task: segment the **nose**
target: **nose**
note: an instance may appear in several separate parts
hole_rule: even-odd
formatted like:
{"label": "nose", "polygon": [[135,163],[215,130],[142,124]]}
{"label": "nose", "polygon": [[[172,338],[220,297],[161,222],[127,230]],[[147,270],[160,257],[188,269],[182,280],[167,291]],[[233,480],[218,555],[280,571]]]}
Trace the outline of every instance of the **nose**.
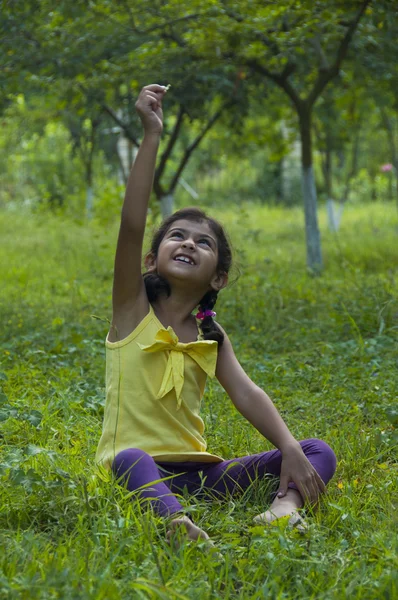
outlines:
{"label": "nose", "polygon": [[193,241],[191,239],[187,239],[183,241],[182,246],[182,247],[186,247],[191,249],[193,250],[195,246]]}

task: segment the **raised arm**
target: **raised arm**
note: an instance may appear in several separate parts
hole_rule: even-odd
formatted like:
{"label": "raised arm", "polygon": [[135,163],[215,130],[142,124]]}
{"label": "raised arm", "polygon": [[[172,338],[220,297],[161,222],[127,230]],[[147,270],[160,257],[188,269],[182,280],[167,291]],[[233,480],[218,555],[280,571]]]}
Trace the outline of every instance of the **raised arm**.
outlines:
{"label": "raised arm", "polygon": [[135,105],[144,127],[144,137],[138,152],[128,180],[121,215],[121,221],[115,259],[113,289],[113,310],[112,323],[109,334],[109,341],[119,341],[129,334],[148,311],[149,307],[141,272],[142,248],[149,200],[152,188],[158,148],[163,127],[162,99],[167,90],[164,86],[153,84],[143,88]]}

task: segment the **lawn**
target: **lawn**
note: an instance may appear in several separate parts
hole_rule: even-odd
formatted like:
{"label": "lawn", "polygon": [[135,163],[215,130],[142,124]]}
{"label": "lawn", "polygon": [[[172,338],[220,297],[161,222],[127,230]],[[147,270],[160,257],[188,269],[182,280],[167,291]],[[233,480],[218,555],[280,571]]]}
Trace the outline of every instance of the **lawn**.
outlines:
{"label": "lawn", "polygon": [[[220,294],[216,317],[230,335],[238,358],[250,377],[271,396],[296,438],[320,437],[332,446],[338,458],[337,471],[318,512],[308,516],[309,529],[305,535],[287,529],[285,522],[267,527],[253,526],[252,518],[268,504],[272,481],[256,482],[244,496],[213,504],[183,498],[199,525],[210,534],[225,559],[220,562],[199,544],[185,544],[174,553],[164,541],[165,525],[113,483],[109,475],[95,467],[94,458],[102,423],[104,396],[104,343],[111,306],[112,269],[118,222],[84,224],[46,215],[0,213],[0,427],[1,434],[0,469],[0,599],[181,599],[240,598],[398,599],[397,520],[398,502],[397,468],[398,376],[398,218],[393,205],[348,206],[338,235],[329,233],[321,210],[321,223],[325,269],[320,278],[306,272],[302,211],[255,206],[218,208],[208,212],[221,219],[230,233],[241,277]],[[209,451],[230,458],[272,448],[236,410],[218,383],[209,379],[202,409]]]}

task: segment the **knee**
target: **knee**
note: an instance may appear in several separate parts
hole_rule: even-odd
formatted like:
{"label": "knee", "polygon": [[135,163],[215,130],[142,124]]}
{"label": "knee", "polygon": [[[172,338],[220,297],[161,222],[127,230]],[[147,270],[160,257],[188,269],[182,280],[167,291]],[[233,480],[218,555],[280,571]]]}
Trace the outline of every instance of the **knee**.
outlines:
{"label": "knee", "polygon": [[125,474],[129,471],[136,465],[145,466],[146,463],[153,463],[153,458],[141,449],[137,448],[129,448],[124,450],[117,454],[112,464],[112,471],[119,477]]}
{"label": "knee", "polygon": [[322,455],[322,461],[325,466],[327,466],[329,474],[329,478],[332,477],[336,469],[337,460],[334,452],[330,446],[325,442],[320,439],[314,438],[312,439],[305,440],[306,446],[304,449],[305,453],[316,454]]}

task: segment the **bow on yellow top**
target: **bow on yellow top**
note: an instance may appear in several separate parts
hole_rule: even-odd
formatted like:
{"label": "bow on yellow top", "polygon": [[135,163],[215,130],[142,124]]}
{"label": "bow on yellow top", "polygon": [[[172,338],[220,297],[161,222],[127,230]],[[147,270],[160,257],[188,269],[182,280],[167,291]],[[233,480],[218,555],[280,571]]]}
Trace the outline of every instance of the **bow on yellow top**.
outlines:
{"label": "bow on yellow top", "polygon": [[177,409],[179,409],[182,401],[181,394],[184,382],[184,353],[188,354],[206,373],[209,377],[214,377],[217,354],[218,343],[213,340],[202,340],[189,343],[180,343],[178,337],[170,326],[166,329],[160,329],[155,337],[155,342],[148,346],[140,344],[137,345],[145,352],[150,352],[169,351],[169,356],[161,387],[156,398],[161,399],[175,387],[177,399]]}

